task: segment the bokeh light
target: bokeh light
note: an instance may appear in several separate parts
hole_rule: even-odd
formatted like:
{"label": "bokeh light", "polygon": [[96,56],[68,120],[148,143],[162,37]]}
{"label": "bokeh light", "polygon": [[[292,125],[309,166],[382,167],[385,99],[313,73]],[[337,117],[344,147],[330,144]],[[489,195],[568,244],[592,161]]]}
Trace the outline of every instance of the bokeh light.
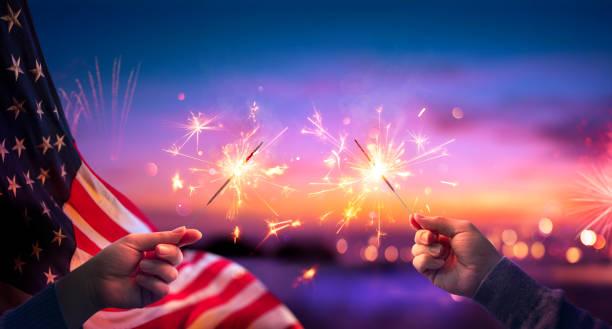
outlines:
{"label": "bokeh light", "polygon": [[575,247],[571,247],[567,249],[566,254],[566,259],[568,262],[573,264],[576,263],[580,260],[582,256],[582,252],[579,248]]}
{"label": "bokeh light", "polygon": [[504,243],[505,244],[510,246],[515,244],[517,242],[518,238],[517,232],[511,229],[507,229],[502,232],[502,240]]}
{"label": "bokeh light", "polygon": [[542,242],[536,241],[538,242],[534,242],[531,246],[531,254],[534,259],[541,259],[545,254],[546,250],[544,244],[540,243]]}
{"label": "bokeh light", "polygon": [[385,259],[389,262],[394,262],[398,259],[399,253],[398,248],[392,245],[386,248],[384,253]]}
{"label": "bokeh light", "polygon": [[412,261],[413,257],[411,250],[411,247],[404,247],[400,249],[400,259],[404,262],[409,263]]}
{"label": "bokeh light", "polygon": [[340,238],[336,243],[336,249],[339,254],[345,254],[348,248],[348,244],[346,240],[344,238]]}
{"label": "bokeh light", "polygon": [[528,245],[524,242],[523,241],[519,241],[513,245],[513,252],[516,258],[520,259],[524,259],[529,253],[529,249]]}
{"label": "bokeh light", "polygon": [[551,233],[553,229],[553,225],[552,221],[548,218],[545,217],[539,220],[538,227],[539,229],[542,234],[547,235]]}
{"label": "bokeh light", "polygon": [[600,250],[604,248],[607,242],[604,236],[600,234],[597,234],[597,238],[595,243],[593,246],[595,249]]}
{"label": "bokeh light", "polygon": [[176,211],[178,215],[183,216],[187,216],[191,214],[192,208],[191,201],[187,199],[183,199],[185,200],[180,200],[176,205]]}
{"label": "bokeh light", "polygon": [[462,109],[459,107],[454,107],[452,110],[452,116],[456,119],[458,120],[463,118],[464,117],[464,113]]}
{"label": "bokeh light", "polygon": [[158,172],[158,168],[156,164],[153,162],[148,162],[146,165],[146,172],[148,176],[152,177],[156,176]]}
{"label": "bokeh light", "polygon": [[364,254],[363,252],[364,258],[364,259],[370,262],[371,262],[375,261],[378,257],[378,249],[373,245],[368,245],[364,250]]}
{"label": "bokeh light", "polygon": [[593,246],[595,243],[597,239],[597,235],[594,231],[586,229],[587,230],[583,230],[580,234],[580,241],[586,246]]}

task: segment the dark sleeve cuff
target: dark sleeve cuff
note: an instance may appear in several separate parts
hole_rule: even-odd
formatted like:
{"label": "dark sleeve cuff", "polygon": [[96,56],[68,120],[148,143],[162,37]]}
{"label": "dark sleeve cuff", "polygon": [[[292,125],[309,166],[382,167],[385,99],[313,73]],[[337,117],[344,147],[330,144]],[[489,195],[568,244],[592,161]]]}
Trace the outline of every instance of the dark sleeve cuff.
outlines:
{"label": "dark sleeve cuff", "polygon": [[484,280],[474,296],[474,300],[483,306],[507,328],[555,328],[558,321],[564,294],[561,290],[551,290],[541,285],[525,273],[516,265],[507,258],[503,258],[493,269]]}
{"label": "dark sleeve cuff", "polygon": [[64,319],[56,294],[55,285],[52,284],[36,295],[35,295],[23,304],[16,308],[5,313],[2,317],[0,327],[5,328],[25,328],[40,329],[44,328],[53,329],[67,329],[67,325]]}

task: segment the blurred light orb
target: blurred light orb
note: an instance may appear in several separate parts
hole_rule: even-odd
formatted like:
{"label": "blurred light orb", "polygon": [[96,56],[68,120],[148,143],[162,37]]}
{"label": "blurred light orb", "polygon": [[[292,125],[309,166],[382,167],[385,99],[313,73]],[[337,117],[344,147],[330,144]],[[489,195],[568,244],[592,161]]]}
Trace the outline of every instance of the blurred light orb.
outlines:
{"label": "blurred light orb", "polygon": [[340,238],[342,239],[337,240],[336,245],[336,249],[339,254],[345,254],[348,248],[348,244],[346,240],[344,238]]}
{"label": "blurred light orb", "polygon": [[152,177],[156,176],[158,172],[158,168],[156,164],[153,162],[148,162],[146,165],[146,172],[148,176]]}
{"label": "blurred light orb", "polygon": [[370,262],[374,262],[378,257],[378,250],[375,246],[371,245],[370,245],[366,247],[364,251],[364,259]]}
{"label": "blurred light orb", "polygon": [[190,201],[188,200],[181,200],[177,203],[176,208],[176,210],[177,214],[184,217],[190,215],[192,210],[192,206]]}
{"label": "blurred light orb", "polygon": [[351,119],[349,117],[345,117],[342,122],[343,122],[344,125],[349,125],[351,123]]}
{"label": "blurred light orb", "polygon": [[425,195],[427,195],[431,194],[432,190],[431,187],[426,187],[424,190]]}
{"label": "blurred light orb", "polygon": [[378,236],[374,235],[368,239],[368,245],[374,246],[378,246],[379,242],[379,240]]}
{"label": "blurred light orb", "polygon": [[534,242],[531,246],[531,254],[534,259],[540,259],[544,256],[546,251],[545,247],[541,242],[537,241],[538,242]]}
{"label": "blurred light orb", "polygon": [[523,241],[519,241],[513,245],[513,252],[516,258],[521,259],[523,259],[527,257],[529,253],[529,249],[528,245],[524,242]]}
{"label": "blurred light orb", "polygon": [[504,243],[505,244],[511,246],[515,244],[517,242],[518,238],[517,232],[511,229],[507,229],[502,232],[502,240]]}
{"label": "blurred light orb", "polygon": [[545,217],[539,220],[538,227],[539,229],[542,234],[547,235],[551,233],[553,229],[553,224],[551,220],[549,218]]}
{"label": "blurred light orb", "polygon": [[566,259],[568,262],[573,264],[578,262],[581,258],[582,257],[582,253],[580,249],[576,247],[571,247],[567,249],[566,254]]}
{"label": "blurred light orb", "polygon": [[259,87],[258,85],[258,90],[259,92],[263,92],[264,88],[261,84]]}
{"label": "blurred light orb", "polygon": [[180,101],[184,101],[185,99],[185,94],[183,93],[179,93],[177,97],[178,100]]}
{"label": "blurred light orb", "polygon": [[502,254],[507,257],[509,258],[513,258],[514,257],[514,253],[513,246],[511,245],[504,244],[502,247]]}
{"label": "blurred light orb", "polygon": [[586,229],[587,230],[583,230],[580,234],[580,241],[586,246],[593,246],[595,243],[597,239],[597,235],[594,231]]}
{"label": "blurred light orb", "polygon": [[394,262],[398,259],[399,253],[398,248],[392,245],[386,248],[384,253],[385,259],[389,262],[393,263]]}
{"label": "blurred light orb", "polygon": [[597,239],[593,247],[598,250],[603,249],[605,246],[607,241],[603,235],[597,234]]}
{"label": "blurred light orb", "polygon": [[400,259],[405,262],[408,263],[412,262],[413,256],[411,251],[411,247],[402,247],[400,251]]}
{"label": "blurred light orb", "polygon": [[452,116],[456,119],[458,120],[463,118],[464,117],[464,113],[462,109],[459,107],[454,107],[452,110]]}
{"label": "blurred light orb", "polygon": [[214,175],[216,174],[216,170],[214,168],[210,168],[212,169],[209,169],[209,175]]}

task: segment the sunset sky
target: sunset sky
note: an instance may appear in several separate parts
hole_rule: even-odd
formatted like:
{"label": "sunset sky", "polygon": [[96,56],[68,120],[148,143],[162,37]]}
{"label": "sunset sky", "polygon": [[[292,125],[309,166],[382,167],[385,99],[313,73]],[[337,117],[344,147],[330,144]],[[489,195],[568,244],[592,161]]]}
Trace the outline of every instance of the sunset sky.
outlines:
{"label": "sunset sky", "polygon": [[[516,3],[471,2],[462,6],[451,1],[398,4],[345,2],[334,5],[313,2],[289,8],[286,2],[247,2],[231,5],[206,4],[197,1],[112,3],[101,1],[85,2],[63,0],[54,2],[33,1],[30,5],[42,47],[56,87],[76,91],[75,78],[88,82],[87,71],[94,70],[94,57],[99,59],[104,87],[110,91],[113,58],[122,56],[121,93],[127,79],[127,69],[143,63],[118,159],[111,161],[109,134],[96,128],[101,124],[82,119],[74,133],[84,158],[104,178],[135,201],[160,228],[186,224],[193,216],[180,217],[175,210],[178,201],[189,199],[186,190],[172,192],[171,177],[177,172],[189,178],[188,168],[199,164],[177,159],[162,151],[185,134],[178,124],[185,124],[191,110],[208,116],[219,115],[220,130],[203,132],[200,141],[204,159],[217,160],[222,146],[238,139],[241,131],[250,130],[249,103],[258,102],[257,119],[263,141],[288,127],[279,142],[255,159],[263,165],[288,164],[288,170],[274,182],[298,189],[286,198],[277,188],[253,190],[235,220],[239,223],[256,227],[271,214],[254,193],[266,199],[285,218],[301,218],[306,232],[335,232],[335,222],[348,201],[344,193],[331,193],[326,198],[309,198],[307,194],[317,189],[308,182],[318,181],[327,171],[324,161],[333,146],[317,137],[300,133],[315,105],[332,135],[346,134],[348,142],[355,138],[367,142],[378,123],[376,108],[382,105],[383,123],[390,123],[395,141],[408,140],[410,130],[428,135],[431,147],[454,138],[448,149],[450,156],[409,169],[419,175],[397,180],[400,194],[411,205],[417,196],[420,205],[429,204],[433,214],[469,218],[482,225],[534,225],[543,216],[573,228],[577,224],[567,216],[577,170],[586,170],[607,160],[612,102],[612,44],[608,41],[612,23],[606,13],[611,5],[608,0],[575,5],[564,2]],[[223,218],[231,197],[229,192],[219,197],[196,226],[224,233],[234,225]],[[391,193],[383,192],[379,197],[398,222],[388,228],[407,226],[407,215]],[[203,177],[206,186],[191,200],[194,213],[222,183]],[[319,227],[318,216],[329,210],[335,218]],[[155,163],[160,171],[153,177],[146,170],[149,162]],[[406,158],[417,154],[416,145],[407,145]],[[453,118],[452,108],[462,108],[463,119]],[[369,210],[363,209],[359,222],[367,223]],[[440,179],[459,183],[454,187],[440,183]],[[428,108],[420,119],[416,116],[423,107]]]}

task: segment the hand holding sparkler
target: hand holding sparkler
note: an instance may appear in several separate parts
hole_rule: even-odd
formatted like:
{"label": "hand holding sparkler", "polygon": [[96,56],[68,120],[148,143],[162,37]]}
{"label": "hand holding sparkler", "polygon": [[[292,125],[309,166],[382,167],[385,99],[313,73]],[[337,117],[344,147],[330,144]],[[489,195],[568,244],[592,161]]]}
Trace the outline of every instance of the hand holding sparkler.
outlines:
{"label": "hand holding sparkler", "polygon": [[410,220],[419,224],[423,229],[418,230],[415,235],[415,243],[412,249],[414,267],[422,274],[428,277],[433,284],[453,294],[469,297],[473,297],[481,282],[494,266],[500,261],[501,257],[495,248],[483,234],[471,223],[467,221],[438,217],[430,217],[418,214],[410,215]]}

